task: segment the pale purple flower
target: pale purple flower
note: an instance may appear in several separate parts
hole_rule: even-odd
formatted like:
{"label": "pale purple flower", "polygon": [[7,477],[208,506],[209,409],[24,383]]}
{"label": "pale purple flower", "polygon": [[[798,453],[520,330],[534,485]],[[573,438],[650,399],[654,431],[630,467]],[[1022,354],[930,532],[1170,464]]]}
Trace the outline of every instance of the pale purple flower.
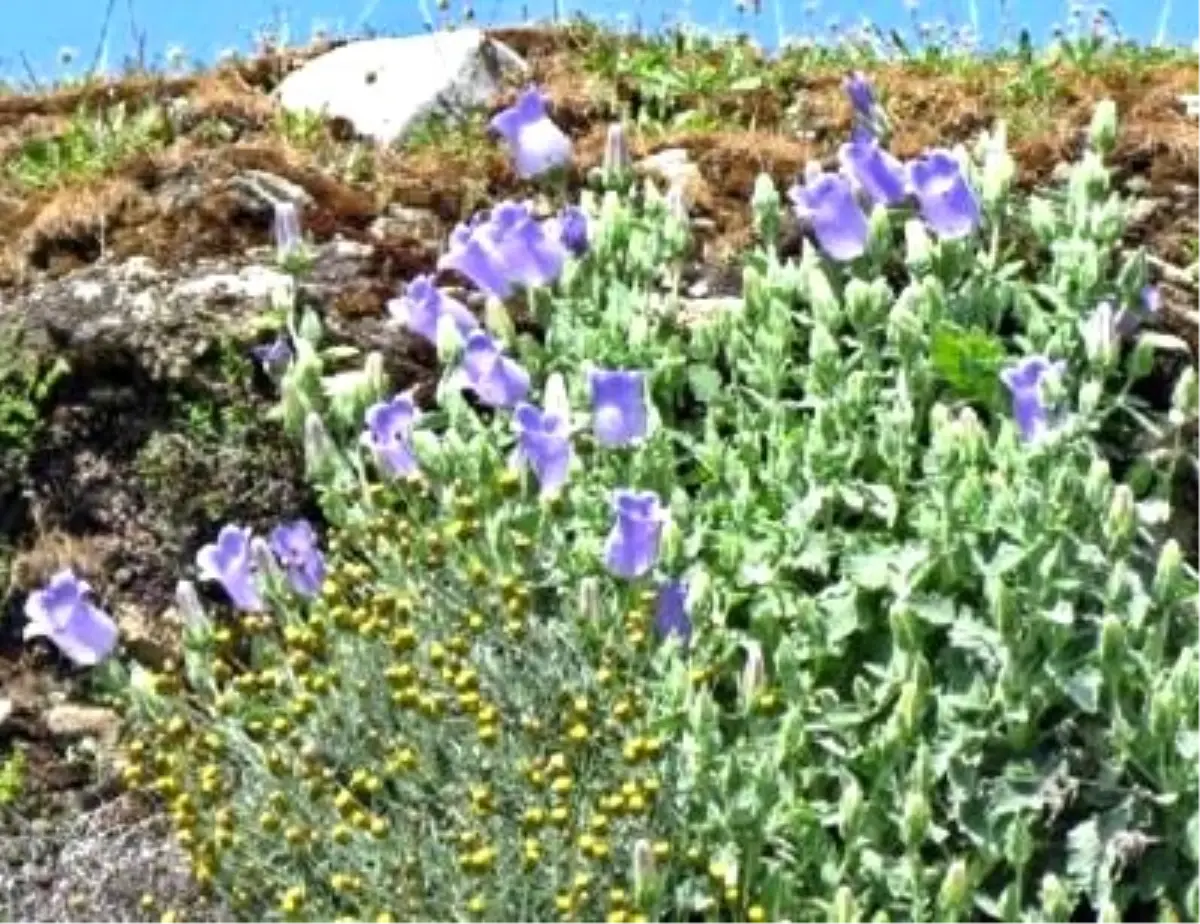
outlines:
{"label": "pale purple flower", "polygon": [[863,254],[867,244],[869,229],[865,214],[856,201],[849,182],[844,176],[821,173],[808,180],[804,186],[794,186],[789,192],[789,197],[795,206],[799,217],[809,222],[823,252],[833,259],[842,262],[852,260]]}
{"label": "pale purple flower", "polygon": [[251,529],[229,524],[220,529],[216,542],[205,545],[197,552],[196,561],[201,579],[215,581],[220,584],[236,607],[246,611],[261,611],[263,607],[262,599],[255,581],[251,550]]}
{"label": "pale purple flower", "polygon": [[478,233],[479,227],[460,223],[451,235],[447,252],[440,257],[437,266],[439,270],[450,269],[462,275],[483,292],[501,300],[508,298],[513,292],[513,282],[509,275],[502,256],[490,241],[486,243]]}
{"label": "pale purple flower", "polygon": [[1140,298],[1142,307],[1144,312],[1149,315],[1157,315],[1161,308],[1161,293],[1157,285],[1150,284],[1143,286],[1140,292]]}
{"label": "pale purple flower", "polygon": [[530,379],[528,372],[513,359],[503,354],[501,348],[490,335],[480,329],[468,335],[464,349],[461,369],[456,377],[459,385],[473,391],[482,403],[491,407],[512,407],[524,400],[529,391]]}
{"label": "pale purple flower", "polygon": [[281,261],[302,249],[303,241],[301,235],[299,215],[297,207],[292,201],[276,201],[274,205],[273,224],[273,234],[276,246],[277,258]]}
{"label": "pale purple flower", "polygon": [[293,352],[289,338],[281,334],[271,342],[250,348],[252,354],[263,370],[273,380],[278,381],[284,374],[293,356]]}
{"label": "pale purple flower", "polygon": [[688,645],[692,636],[693,626],[687,611],[687,587],[685,581],[678,579],[673,579],[665,582],[660,588],[657,599],[654,627],[659,636],[665,640],[673,637],[678,639],[684,647]]}
{"label": "pale purple flower", "polygon": [[856,114],[863,119],[870,121],[874,117],[876,102],[873,88],[870,82],[861,72],[855,71],[845,78],[843,85]]}
{"label": "pale purple flower", "polygon": [[307,520],[301,519],[277,526],[272,532],[270,539],[271,550],[285,570],[292,586],[302,597],[313,598],[319,594],[326,575],[326,564],[318,543],[316,532]]}
{"label": "pale purple flower", "polygon": [[1042,355],[1034,355],[1022,359],[1001,371],[1000,376],[1012,396],[1014,418],[1023,439],[1034,442],[1050,432],[1053,416],[1052,410],[1046,403],[1045,389],[1048,383],[1061,377],[1065,370],[1065,361],[1053,361]]}
{"label": "pale purple flower", "polygon": [[875,202],[890,206],[899,205],[908,194],[906,173],[903,164],[871,138],[860,138],[840,147],[839,156],[843,169],[859,183]]}
{"label": "pale purple flower", "polygon": [[566,206],[558,217],[557,222],[559,241],[566,250],[576,257],[580,257],[587,252],[589,244],[589,223],[586,215],[578,206]]}
{"label": "pale purple flower", "polygon": [[613,493],[614,524],[606,541],[604,557],[607,569],[616,576],[631,580],[643,576],[653,568],[659,558],[662,532],[667,516],[658,496],[654,491],[618,490]]}
{"label": "pale purple flower", "polygon": [[602,171],[606,174],[618,173],[628,170],[631,165],[631,160],[627,138],[623,123],[617,122],[609,124],[607,131],[605,147],[602,162]]}
{"label": "pale purple flower", "polygon": [[943,238],[958,239],[971,233],[979,226],[981,215],[978,200],[964,177],[960,162],[949,152],[942,149],[935,149],[909,163],[909,177],[918,200],[922,216],[933,231]]}
{"label": "pale purple flower", "polygon": [[521,178],[531,178],[552,169],[564,166],[570,162],[572,155],[571,141],[546,114],[546,99],[537,87],[530,87],[521,94],[513,106],[497,114],[490,122],[491,129],[504,138],[510,149],[516,171]]}
{"label": "pale purple flower", "polygon": [[91,589],[87,583],[77,578],[71,569],[63,569],[56,573],[45,587],[30,594],[23,608],[28,621],[23,633],[25,641],[38,636],[47,638],[73,663],[80,666],[93,666],[104,660],[116,646],[119,628],[111,617],[88,599]]}
{"label": "pale purple flower", "polygon": [[513,419],[517,435],[517,445],[514,461],[528,464],[536,477],[542,496],[549,496],[559,491],[566,482],[573,454],[570,438],[570,423],[566,414],[547,409],[543,410],[523,402],[515,408]]}
{"label": "pale purple flower", "polygon": [[593,415],[593,429],[598,442],[605,447],[619,447],[640,441],[646,437],[648,429],[647,385],[645,372],[629,370],[591,370],[588,375]]}
{"label": "pale purple flower", "polygon": [[409,282],[403,296],[388,301],[387,308],[390,315],[414,333],[436,346],[438,324],[441,317],[448,317],[453,321],[460,335],[464,337],[479,326],[477,319],[462,303],[442,292],[428,275],[418,275]]}
{"label": "pale purple flower", "polygon": [[490,219],[477,230],[476,235],[482,239],[485,247],[498,256],[497,267],[509,281],[528,287],[548,285],[556,280],[561,273],[567,254],[563,244],[532,216],[528,204],[505,200],[493,208]]}
{"label": "pale purple flower", "polygon": [[416,473],[418,465],[411,446],[412,430],[418,415],[417,410],[410,394],[395,395],[389,402],[375,404],[367,410],[365,417],[367,430],[362,435],[362,442],[373,452],[379,466],[389,475],[395,477],[406,477]]}

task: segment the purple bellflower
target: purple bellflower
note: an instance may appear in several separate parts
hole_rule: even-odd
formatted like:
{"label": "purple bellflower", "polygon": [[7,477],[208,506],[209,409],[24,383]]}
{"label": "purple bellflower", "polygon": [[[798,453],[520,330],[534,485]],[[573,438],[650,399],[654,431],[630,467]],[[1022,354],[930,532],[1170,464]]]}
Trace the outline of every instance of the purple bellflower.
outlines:
{"label": "purple bellflower", "polygon": [[1022,359],[1001,371],[1001,379],[1010,392],[1012,398],[1014,418],[1023,439],[1028,442],[1037,441],[1049,433],[1052,427],[1052,409],[1047,406],[1044,390],[1049,382],[1060,377],[1065,371],[1065,362],[1051,360],[1039,354]]}
{"label": "purple bellflower", "polygon": [[562,211],[556,221],[559,241],[564,248],[575,257],[581,257],[587,252],[589,244],[589,223],[586,215],[579,207],[568,205]]}
{"label": "purple bellflower", "polygon": [[487,295],[503,300],[512,294],[513,282],[509,276],[502,257],[489,242],[485,242],[478,232],[482,222],[473,225],[460,223],[451,234],[448,250],[439,258],[437,265],[439,270],[452,270],[463,276]]}
{"label": "purple bellflower", "polygon": [[528,394],[530,386],[530,375],[517,361],[503,354],[501,348],[491,336],[482,330],[476,330],[469,335],[464,348],[461,367],[455,377],[458,386],[472,390],[481,402],[491,408],[512,407],[523,401]]}
{"label": "purple bellflower", "polygon": [[687,611],[687,585],[682,579],[673,579],[665,582],[660,588],[657,599],[654,626],[656,633],[664,640],[672,638],[678,639],[683,647],[687,647],[691,639],[693,627]]}
{"label": "purple bellflower", "polygon": [[618,490],[613,493],[614,524],[606,541],[604,555],[606,568],[616,576],[631,580],[643,576],[653,568],[659,558],[662,532],[667,516],[658,495],[652,491]]}
{"label": "purple bellflower", "polygon": [[229,524],[220,529],[216,542],[205,545],[197,552],[196,561],[201,579],[214,581],[220,584],[234,605],[241,610],[255,612],[265,609],[255,580],[251,550],[251,529]]}
{"label": "purple bellflower", "polygon": [[438,322],[444,315],[453,321],[461,336],[465,338],[471,331],[478,328],[479,322],[464,304],[440,291],[428,275],[418,275],[409,282],[403,296],[388,301],[387,310],[392,317],[403,324],[411,331],[436,346]]}
{"label": "purple bellflower", "polygon": [[251,348],[251,353],[266,374],[274,381],[281,379],[287,368],[293,356],[293,352],[290,341],[287,336],[280,334],[271,342],[256,346]]}
{"label": "purple bellflower", "polygon": [[538,482],[541,496],[545,498],[557,494],[566,483],[573,456],[569,415],[553,408],[541,409],[526,402],[515,407],[513,421],[517,436],[517,445],[513,460],[515,464],[528,464]]}
{"label": "purple bellflower", "polygon": [[116,646],[119,628],[111,617],[88,599],[91,589],[87,583],[77,578],[70,569],[63,569],[55,574],[45,587],[30,594],[25,604],[24,611],[28,621],[23,633],[26,640],[36,637],[48,638],[71,662],[79,666],[93,666],[104,660]]}
{"label": "purple bellflower", "polygon": [[510,150],[516,172],[524,179],[532,178],[549,170],[569,164],[572,156],[572,142],[549,117],[546,111],[546,99],[538,88],[530,87],[520,95],[513,106],[498,113],[490,122],[490,127],[505,140]]}
{"label": "purple bellflower", "polygon": [[873,200],[886,206],[899,205],[907,196],[907,176],[903,165],[873,138],[856,140],[842,146],[839,152],[839,159],[844,171],[858,182]]}
{"label": "purple bellflower", "polygon": [[390,401],[375,404],[365,412],[366,430],[361,436],[362,443],[372,451],[380,468],[388,475],[394,477],[406,477],[417,473],[418,464],[411,447],[411,436],[413,427],[419,415],[410,393],[394,396]]}
{"label": "purple bellflower", "polygon": [[270,542],[271,550],[282,565],[294,590],[305,598],[313,598],[319,595],[326,575],[326,564],[318,543],[316,532],[307,520],[301,519],[277,526],[271,533]]}
{"label": "purple bellflower", "polygon": [[789,192],[789,196],[796,208],[798,217],[809,222],[821,250],[829,257],[840,262],[850,261],[862,255],[866,249],[869,232],[868,220],[855,198],[848,179],[840,175],[821,173],[809,179],[804,186],[796,185]]}
{"label": "purple bellflower", "polygon": [[979,226],[981,219],[980,207],[975,194],[968,184],[958,160],[948,151],[936,148],[908,164],[909,177],[918,201],[922,217],[934,232],[944,239],[958,239],[970,234]]}
{"label": "purple bellflower", "polygon": [[626,446],[643,440],[648,432],[647,381],[645,372],[628,370],[591,370],[588,376],[592,407],[594,433],[599,444],[608,447]]}

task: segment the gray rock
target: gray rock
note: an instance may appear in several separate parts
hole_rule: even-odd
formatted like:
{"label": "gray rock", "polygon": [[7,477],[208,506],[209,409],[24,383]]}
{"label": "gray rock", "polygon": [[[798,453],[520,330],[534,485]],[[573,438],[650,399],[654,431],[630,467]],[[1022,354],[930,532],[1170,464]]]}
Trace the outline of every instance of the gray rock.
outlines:
{"label": "gray rock", "polygon": [[459,116],[490,101],[501,88],[504,77],[528,68],[517,52],[472,28],[459,31],[357,41],[342,46],[312,60],[286,77],[276,92],[283,108],[295,112],[309,111],[347,120],[359,133],[386,144],[403,139],[419,121],[432,114]]}

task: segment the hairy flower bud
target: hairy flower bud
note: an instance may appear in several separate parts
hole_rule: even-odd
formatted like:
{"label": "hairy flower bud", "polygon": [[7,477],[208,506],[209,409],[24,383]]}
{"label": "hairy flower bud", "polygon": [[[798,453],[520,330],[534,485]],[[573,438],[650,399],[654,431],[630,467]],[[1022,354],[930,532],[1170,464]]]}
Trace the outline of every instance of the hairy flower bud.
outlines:
{"label": "hairy flower bud", "polygon": [[1127,484],[1118,484],[1113,492],[1105,524],[1105,534],[1111,544],[1123,544],[1131,539],[1136,525],[1136,505],[1132,491]]}
{"label": "hairy flower bud", "polygon": [[1043,911],[1051,920],[1065,920],[1069,918],[1073,908],[1073,903],[1065,885],[1059,877],[1052,873],[1047,873],[1043,878],[1040,885],[1040,900]]}
{"label": "hairy flower bud", "polygon": [[903,807],[902,826],[902,835],[905,846],[910,850],[915,850],[923,843],[927,835],[931,818],[931,810],[927,799],[923,793],[917,790],[910,790],[906,796]]}
{"label": "hairy flower bud", "polygon": [[756,179],[751,200],[755,230],[760,240],[769,245],[774,245],[778,239],[781,217],[781,199],[777,188],[771,176],[766,173],[760,173]]}
{"label": "hairy flower bud", "polygon": [[1164,544],[1159,553],[1152,586],[1152,591],[1158,600],[1164,602],[1170,600],[1179,584],[1182,573],[1182,563],[1183,559],[1181,547],[1176,538],[1169,538]]}
{"label": "hairy flower bud", "polygon": [[1100,155],[1107,156],[1111,154],[1115,147],[1118,129],[1118,118],[1115,102],[1110,99],[1103,99],[1095,107],[1088,131],[1089,143]]}
{"label": "hairy flower bud", "polygon": [[830,918],[834,924],[855,924],[862,919],[860,908],[850,887],[843,885],[838,888],[831,903]]}
{"label": "hairy flower bud", "polygon": [[932,251],[932,242],[924,223],[919,218],[911,218],[906,221],[904,226],[905,244],[905,262],[912,273],[923,273],[929,270]]}
{"label": "hairy flower bud", "polygon": [[965,861],[957,858],[947,869],[939,889],[938,902],[941,913],[941,919],[946,920],[957,919],[966,908],[968,903],[970,887],[969,875]]}
{"label": "hairy flower bud", "polygon": [[746,657],[741,676],[740,687],[742,701],[745,708],[751,707],[757,694],[765,684],[765,665],[761,647],[756,641],[748,640],[744,645]]}

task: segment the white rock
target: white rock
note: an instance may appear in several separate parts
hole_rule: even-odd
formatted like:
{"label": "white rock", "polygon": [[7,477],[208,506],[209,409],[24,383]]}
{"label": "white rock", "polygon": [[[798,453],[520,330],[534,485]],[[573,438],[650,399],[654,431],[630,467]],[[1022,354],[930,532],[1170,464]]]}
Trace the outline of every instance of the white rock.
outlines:
{"label": "white rock", "polygon": [[348,43],[312,60],[284,79],[277,91],[281,105],[289,111],[313,111],[348,120],[358,132],[386,144],[403,138],[422,118],[437,112],[453,115],[487,103],[501,88],[501,77],[515,71],[527,71],[527,65],[516,52],[502,43],[487,38],[481,31],[473,29],[391,38],[372,39]]}

